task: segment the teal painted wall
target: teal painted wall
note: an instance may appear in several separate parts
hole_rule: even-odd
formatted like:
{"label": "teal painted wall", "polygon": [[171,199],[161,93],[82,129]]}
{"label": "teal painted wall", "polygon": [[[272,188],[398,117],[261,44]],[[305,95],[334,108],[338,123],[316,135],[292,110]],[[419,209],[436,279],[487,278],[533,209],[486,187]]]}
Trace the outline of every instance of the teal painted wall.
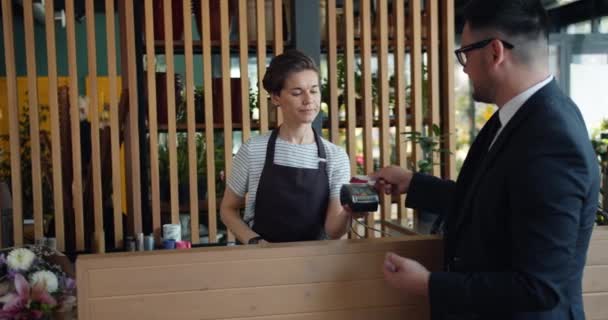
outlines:
{"label": "teal painted wall", "polygon": [[[87,48],[86,19],[76,23],[76,43],[78,83],[80,94],[84,94],[85,88],[85,78],[88,73],[87,56]],[[107,48],[105,14],[95,14],[97,65],[97,72],[99,76],[108,76],[107,63]],[[22,16],[14,16],[14,32],[16,67],[17,76],[27,76],[27,71],[25,42],[24,21]],[[47,76],[48,72],[48,68],[45,27],[42,23],[35,21],[35,36],[36,65],[38,76]],[[69,76],[68,63],[67,38],[67,29],[62,27],[58,21],[55,26],[57,65],[58,76],[65,77]],[[0,25],[0,62],[0,76],[6,76],[6,69],[5,52],[2,25]],[[120,34],[116,25],[116,53],[118,72],[120,74]],[[115,20],[118,21],[117,15]]]}

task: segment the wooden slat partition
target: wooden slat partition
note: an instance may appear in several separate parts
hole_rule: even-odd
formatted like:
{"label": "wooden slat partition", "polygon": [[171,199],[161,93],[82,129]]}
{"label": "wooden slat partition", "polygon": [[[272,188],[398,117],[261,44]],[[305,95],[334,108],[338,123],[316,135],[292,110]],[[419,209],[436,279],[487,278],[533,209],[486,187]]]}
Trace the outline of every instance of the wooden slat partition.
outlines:
{"label": "wooden slat partition", "polygon": [[[356,88],[354,71],[355,69],[354,34],[354,9],[353,0],[344,0],[345,31],[345,70],[346,68],[345,80],[346,124],[346,138],[347,150],[350,162],[351,175],[356,175],[357,171],[356,154],[356,142],[355,138],[356,116],[355,93]],[[357,235],[351,230],[349,236],[352,238]]]}
{"label": "wooden slat partition", "polygon": [[[119,123],[117,71],[115,29],[115,16],[114,1],[110,0],[106,0],[105,4],[106,14],[107,56],[108,61],[109,93],[110,119],[110,130],[112,169],[112,194],[114,230],[114,245],[118,248],[122,247],[123,243],[123,230],[122,209],[123,203],[122,198],[123,192],[121,182],[120,139],[119,134],[120,130]],[[152,202],[155,202],[154,192]]]}
{"label": "wooden slat partition", "polygon": [[243,123],[242,124],[242,132],[243,142],[247,141],[251,136],[251,127],[249,96],[248,53],[248,31],[247,26],[248,22],[247,11],[247,4],[248,0],[238,0],[239,7],[238,11],[239,17],[239,56],[240,68],[241,90],[241,107]]}
{"label": "wooden slat partition", "polygon": [[[439,97],[440,89],[440,75],[439,55],[440,51],[439,42],[439,31],[438,2],[435,0],[427,0],[426,3],[427,18],[426,23],[428,32],[428,36],[426,49],[427,53],[428,105],[430,118],[430,124],[440,125],[440,101]],[[436,154],[434,154],[433,162],[436,163],[434,164],[432,174],[436,176],[441,176],[440,157]]]}
{"label": "wooden slat partition", "polygon": [[[388,47],[388,5],[387,0],[378,0],[378,20],[379,41],[378,58],[379,62],[378,79],[379,95],[378,104],[380,120],[380,166],[383,167],[390,165],[391,144],[390,140],[389,101],[389,92]],[[383,221],[390,219],[392,198],[383,194],[380,219]]]}
{"label": "wooden slat partition", "polygon": [[[407,118],[406,113],[407,108],[406,99],[405,59],[405,44],[403,40],[405,37],[405,10],[403,1],[394,1],[395,19],[395,36],[394,40],[395,54],[395,113],[397,126],[396,127],[396,135],[395,139],[398,161],[398,165],[405,168],[408,162],[406,138],[400,133],[406,131]],[[407,213],[405,206],[405,196],[401,195],[399,199],[398,219],[402,219]]]}
{"label": "wooden slat partition", "polygon": [[[456,150],[455,118],[454,77],[453,65],[454,67],[454,54],[453,56],[454,47],[455,27],[454,18],[455,12],[453,0],[441,0],[440,16],[442,29],[440,40],[441,42],[441,66],[442,72],[441,87],[442,133],[449,134],[442,148],[451,151]],[[446,164],[444,165],[442,177],[450,179],[457,179],[456,170],[455,153],[453,152],[443,156],[442,163]]]}
{"label": "wooden slat partition", "polygon": [[[154,43],[154,25],[152,0],[146,0],[144,4],[145,18],[146,66],[147,75],[148,109],[148,118],[150,149],[150,160],[152,203],[151,202],[153,232],[156,244],[160,243],[161,233],[160,193],[159,161],[158,144],[157,102],[156,97],[156,80],[155,71],[156,59]],[[115,208],[115,217],[116,215],[116,206]],[[112,0],[106,0],[112,2]]]}
{"label": "wooden slat partition", "polygon": [[89,97],[90,101],[89,114],[91,126],[91,147],[92,177],[89,183],[93,183],[93,202],[95,230],[94,237],[95,241],[93,246],[96,252],[105,252],[105,241],[103,220],[102,197],[102,183],[100,157],[101,156],[100,147],[98,100],[97,91],[98,91],[97,76],[97,59],[96,55],[94,5],[93,0],[86,0],[85,10],[86,14],[87,44],[87,56],[90,88]]}
{"label": "wooden slat partition", "polygon": [[[282,8],[283,0],[273,0],[273,37],[274,57],[282,53],[284,49],[283,38],[283,12]],[[282,110],[279,108],[275,108],[277,116],[277,128],[282,122]]]}
{"label": "wooden slat partition", "polygon": [[14,244],[17,246],[23,244],[23,213],[22,188],[19,127],[19,111],[17,103],[17,87],[15,63],[15,55],[12,1],[8,0],[2,0],[2,19],[3,25],[5,56],[5,62],[7,81],[8,113],[9,119],[10,158],[11,168],[20,168],[16,170],[11,169],[13,216],[13,228]]}
{"label": "wooden slat partition", "polygon": [[184,35],[185,51],[186,73],[186,80],[185,84],[186,90],[187,112],[187,142],[188,146],[189,182],[190,215],[191,239],[192,243],[197,244],[200,242],[199,231],[198,179],[197,168],[198,163],[197,159],[195,123],[194,90],[194,73],[192,35],[192,6],[190,0],[183,0],[183,15]]}
{"label": "wooden slat partition", "polygon": [[[421,12],[420,1],[409,1],[409,18],[410,34],[408,35],[410,40],[410,62],[411,78],[410,101],[411,102],[410,109],[412,118],[409,124],[411,131],[422,132],[423,129],[422,124],[423,120],[422,103],[422,54],[421,31]],[[413,163],[417,166],[418,161],[422,160],[422,149],[418,143],[412,143],[412,157]],[[418,222],[418,213],[414,210],[414,227]]]}
{"label": "wooden slat partition", "polygon": [[[142,187],[151,190],[152,226],[157,243],[160,239],[161,217],[157,111],[156,90],[167,89],[168,127],[170,222],[179,224],[177,130],[187,130],[190,204],[180,210],[190,210],[191,234],[198,234],[200,202],[198,202],[196,136],[204,128],[206,155],[209,242],[218,242],[214,135],[224,133],[224,171],[230,176],[232,164],[232,136],[234,130],[242,130],[245,141],[251,136],[252,123],[249,112],[249,51],[256,53],[260,115],[259,130],[264,133],[274,126],[274,119],[269,119],[268,97],[262,86],[268,49],[272,46],[273,55],[279,55],[289,44],[283,43],[283,0],[250,0],[256,12],[247,18],[247,0],[239,0],[238,46],[230,43],[230,2],[218,1],[219,12],[211,12],[209,0],[203,0],[201,5],[202,27],[200,43],[192,40],[191,0],[182,0],[183,19],[173,21],[172,7],[180,3],[163,0],[163,11],[154,13],[154,0],[146,0],[140,7],[142,12],[135,12],[133,1],[121,2],[120,15],[123,86],[129,89],[124,103],[129,112],[127,124],[119,123],[118,106],[114,1],[105,0],[105,39],[108,49],[108,64],[112,177],[112,198],[115,248],[123,246],[122,195],[128,196],[129,234],[142,232]],[[453,25],[454,6],[450,1],[425,1],[427,39],[422,41],[421,2],[409,1],[409,17],[405,17],[404,1],[360,1],[361,37],[355,29],[354,4],[352,0],[341,2],[327,0],[328,42],[322,44],[328,55],[330,104],[329,134],[333,142],[340,143],[340,132],[345,132],[352,175],[357,172],[357,128],[363,128],[363,151],[365,172],[374,171],[375,134],[379,133],[381,167],[390,164],[391,152],[397,152],[397,163],[405,167],[409,155],[401,134],[409,123],[412,130],[422,131],[422,53],[427,52],[429,77],[430,123],[440,124],[445,134],[454,132],[453,103]],[[83,194],[93,199],[95,251],[104,251],[103,207],[105,179],[109,179],[102,168],[97,91],[103,85],[98,79],[95,16],[92,0],[86,0],[87,55],[91,129],[90,136],[80,138],[79,96],[74,0],[67,0],[66,4],[69,75],[70,132],[61,132],[57,85],[57,69],[52,0],[47,2],[46,32],[49,78],[54,190],[62,190],[65,184],[72,186],[73,201],[60,192],[54,192],[56,238],[61,251],[65,248],[65,235],[74,231],[77,251],[89,250],[89,235],[85,235]],[[14,124],[18,122],[17,90],[12,19],[12,6],[3,11],[4,37],[6,54],[11,142],[11,166],[20,169],[18,128]],[[35,227],[35,239],[43,238],[42,222],[41,153],[37,124],[38,109],[34,107],[30,109]],[[150,146],[150,187],[141,185],[140,169],[139,123],[143,120],[138,114],[138,81],[146,81],[148,90],[148,129]],[[34,31],[31,0],[26,0],[24,13],[29,103],[38,105]],[[186,60],[185,76],[187,124],[178,128],[176,121],[175,53],[180,54],[182,49]],[[202,53],[205,115],[205,125],[196,123],[194,104],[194,53]],[[14,229],[16,245],[23,242],[23,206],[20,170],[12,170]],[[135,14],[144,14],[148,79],[137,79]],[[230,56],[239,56],[241,75],[241,101],[231,101]],[[213,123],[213,76],[221,70],[223,123]],[[166,83],[157,84],[155,74],[156,50],[164,51],[167,72]],[[120,132],[125,129],[127,191],[121,186]],[[163,14],[164,43],[155,45],[154,14]],[[74,208],[75,230],[63,230],[63,210]],[[220,16],[220,41],[211,40],[211,14]],[[337,69],[342,54],[346,65],[345,88],[338,88]],[[91,138],[92,163],[82,164],[81,146]],[[343,89],[347,117],[345,122],[339,121],[338,92]],[[406,105],[406,71],[410,68],[412,91],[411,108]],[[231,103],[240,103],[243,123],[233,123]],[[184,41],[174,41],[173,36],[174,23],[184,23]],[[60,138],[70,137],[72,150],[62,159]],[[255,19],[256,39],[248,43],[247,19]],[[344,11],[346,32],[339,31],[337,6],[342,4]],[[455,178],[454,158],[452,154],[442,176]],[[381,220],[389,219],[391,204],[388,198],[383,200]],[[389,118],[391,89],[395,92],[396,118]],[[211,55],[220,50],[221,66],[212,67]],[[378,93],[374,89],[375,58],[378,62]],[[452,133],[444,147],[454,150],[454,138]],[[361,78],[355,77],[358,60],[363,68]],[[399,200],[399,218],[405,213],[402,196]],[[266,21],[270,17],[273,22],[271,33],[267,32]],[[387,82],[392,72],[395,77],[395,89]],[[59,173],[71,169],[70,181]],[[409,52],[412,64],[406,67],[404,58]],[[413,160],[419,160],[419,148],[414,147]],[[82,168],[92,168],[83,180]],[[394,71],[388,66],[392,55],[395,63]],[[375,122],[375,108],[379,108],[380,120]],[[357,109],[358,95],[362,98],[362,109]],[[396,147],[389,143],[394,130]],[[368,219],[367,226],[375,226],[376,220]],[[73,165],[62,168],[62,160]],[[282,121],[277,110],[277,125]],[[266,41],[272,34],[272,45]],[[372,18],[377,24],[376,28],[371,25]],[[405,35],[406,25],[411,31]]]}
{"label": "wooden slat partition", "polygon": [[327,0],[327,20],[328,32],[327,36],[328,42],[328,71],[329,93],[329,107],[330,133],[331,141],[335,144],[339,143],[339,116],[338,93],[338,82],[337,59],[337,32],[336,11],[336,0]]}
{"label": "wooden slat partition", "polygon": [[583,284],[583,297],[585,312],[587,319],[608,319],[608,311],[606,307],[608,303],[608,227],[604,226],[600,227],[596,226],[593,232],[588,252],[586,266],[584,271]]}
{"label": "wooden slat partition", "polygon": [[[230,37],[229,33],[230,29],[229,12],[229,1],[220,1],[221,40],[221,62],[222,84],[222,95],[224,127],[224,150],[225,166],[223,169],[226,175],[229,176],[231,172],[232,162],[232,111],[231,86],[230,63]],[[260,32],[264,33],[265,27]],[[261,48],[265,49],[265,45]]]}
{"label": "wooden slat partition", "polygon": [[[51,145],[53,176],[53,190],[62,190],[63,183],[62,170],[63,170],[61,160],[62,156],[61,149],[62,151],[60,132],[60,128],[58,96],[57,63],[55,40],[54,15],[45,15],[45,27],[48,68],[49,104],[51,124]],[[58,251],[65,251],[64,218],[64,213],[63,192],[53,192],[53,196],[55,224],[55,234]],[[45,8],[46,12],[54,12],[54,4],[53,0],[49,0],[45,2]]]}
{"label": "wooden slat partition", "polygon": [[35,239],[40,239],[44,237],[43,231],[42,192],[41,161],[40,130],[40,122],[38,109],[39,107],[38,99],[37,76],[35,54],[36,50],[35,45],[34,28],[32,0],[24,0],[23,6],[26,54],[27,69],[28,91],[30,134],[31,158],[31,168],[33,203],[34,231]]}
{"label": "wooden slat partition", "polygon": [[215,157],[214,153],[215,149],[213,135],[213,109],[212,92],[213,88],[212,79],[211,52],[210,25],[209,3],[208,0],[201,0],[202,34],[203,70],[205,88],[204,92],[205,118],[205,136],[206,140],[207,172],[208,204],[208,220],[209,242],[217,242],[217,213],[215,179]]}
{"label": "wooden slat partition", "polygon": [[[380,114],[380,167],[390,166],[392,149],[390,137],[391,123],[390,125],[389,72],[388,64],[389,46],[388,13],[388,4],[383,0],[379,1],[379,21],[378,19],[379,41],[379,75],[378,79],[379,83],[379,104],[378,106]],[[392,196],[383,195],[381,209],[380,221],[384,221],[391,219],[392,207]],[[394,134],[400,135],[398,128]]]}
{"label": "wooden slat partition", "polygon": [[73,179],[72,183],[73,207],[75,217],[76,250],[81,251],[85,249],[84,232],[83,201],[82,172],[81,142],[80,129],[80,113],[78,105],[78,88],[77,63],[75,33],[75,25],[74,4],[73,0],[66,0],[66,24],[68,44],[69,78],[70,78],[69,91],[70,115],[70,123],[72,143],[72,147]]}
{"label": "wooden slat partition", "polygon": [[[422,109],[422,57],[421,34],[421,14],[420,1],[409,1],[409,10],[410,34],[408,35],[411,44],[410,49],[411,91],[410,89],[411,105],[411,111],[412,119],[410,124],[411,130],[420,132],[422,129],[422,122],[423,118]],[[422,152],[418,144],[412,145],[412,158],[415,163],[422,159]]]}
{"label": "wooden slat partition", "polygon": [[[372,76],[371,65],[372,47],[371,40],[372,42],[371,9],[371,5],[370,1],[360,1],[361,49],[361,62],[362,70],[361,74],[362,80],[361,87],[363,114],[355,116],[355,123],[358,117],[362,117],[363,121],[364,167],[365,172],[373,172],[373,146],[372,135],[374,115],[374,104],[372,92]],[[375,214],[370,214],[365,217],[365,222],[368,227],[373,227],[375,218]],[[372,238],[375,236],[372,230],[366,227],[364,235],[368,238]]]}
{"label": "wooden slat partition", "polygon": [[176,143],[177,139],[176,130],[176,118],[174,66],[173,41],[172,10],[172,0],[163,0],[164,18],[165,49],[166,71],[167,108],[168,120],[168,139],[169,165],[170,191],[171,224],[179,223],[178,183],[177,160],[177,148]]}
{"label": "wooden slat partition", "polygon": [[137,92],[137,76],[135,68],[136,64],[135,49],[135,41],[134,18],[133,3],[127,0],[126,5],[126,24],[127,32],[126,36],[127,42],[127,60],[129,68],[128,74],[129,114],[129,129],[130,149],[131,175],[127,178],[132,181],[130,192],[132,196],[131,214],[133,219],[133,232],[136,234],[142,233],[141,187],[140,162],[139,127],[138,123]]}
{"label": "wooden slat partition", "polygon": [[355,89],[356,91],[355,78],[354,71],[356,66],[355,62],[354,39],[354,7],[353,0],[344,0],[345,30],[345,67],[347,71],[345,77],[346,106],[347,136],[347,150],[350,160],[351,174],[356,175],[356,142],[355,138],[356,116]]}
{"label": "wooden slat partition", "polygon": [[219,318],[244,319],[279,318],[288,319],[366,319],[383,315],[382,319],[402,319],[406,316],[416,319],[428,319],[428,304],[419,298],[404,295],[385,284],[382,273],[382,261],[387,250],[414,258],[432,270],[438,270],[441,265],[442,240],[434,237],[423,237],[325,241],[273,245],[269,247],[249,246],[206,248],[148,253],[93,255],[80,257],[77,262],[79,319],[177,318],[182,319],[215,319]]}
{"label": "wooden slat partition", "polygon": [[260,131],[262,134],[268,131],[269,127],[269,123],[267,94],[263,88],[262,82],[266,68],[266,45],[265,22],[265,0],[256,0],[256,15],[257,37],[257,58],[258,62],[257,66],[258,76],[258,97],[260,125]]}

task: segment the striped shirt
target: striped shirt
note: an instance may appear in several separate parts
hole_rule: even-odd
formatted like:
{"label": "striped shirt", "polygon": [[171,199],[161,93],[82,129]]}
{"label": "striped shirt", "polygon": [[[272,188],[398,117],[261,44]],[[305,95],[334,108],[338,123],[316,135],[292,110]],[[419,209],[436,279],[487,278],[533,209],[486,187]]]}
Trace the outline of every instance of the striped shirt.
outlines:
{"label": "striped shirt", "polygon": [[[254,215],[256,194],[261,175],[265,162],[267,147],[271,132],[263,135],[253,137],[241,146],[234,159],[231,174],[228,178],[227,185],[235,194],[241,197],[247,196],[244,217],[244,221],[251,226],[253,221]],[[277,137],[275,148],[275,156],[274,163],[278,165],[302,168],[317,169],[319,160],[317,147],[316,143],[308,144],[293,144]],[[325,149],[327,161],[327,169],[330,199],[339,197],[341,186],[350,180],[350,165],[348,157],[344,149],[322,138],[320,138]]]}

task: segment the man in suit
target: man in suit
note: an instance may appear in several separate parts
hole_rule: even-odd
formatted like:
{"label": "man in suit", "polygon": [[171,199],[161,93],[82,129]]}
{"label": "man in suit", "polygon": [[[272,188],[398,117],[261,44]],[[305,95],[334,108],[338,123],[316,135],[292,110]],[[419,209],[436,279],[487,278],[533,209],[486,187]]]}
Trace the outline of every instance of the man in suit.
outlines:
{"label": "man in suit", "polygon": [[599,170],[579,108],[560,89],[548,70],[548,45],[547,16],[540,0],[471,0],[465,10],[465,24],[462,36],[462,47],[455,51],[473,85],[473,98],[477,101],[496,104],[499,109],[486,124],[473,143],[456,182],[448,181],[394,167],[387,167],[374,174],[379,191],[396,194],[407,193],[406,206],[441,213],[445,221],[445,272],[430,272],[416,261],[388,252],[384,264],[385,280],[405,293],[429,297],[432,319],[584,319],[582,295],[582,275],[598,202],[599,184]]}

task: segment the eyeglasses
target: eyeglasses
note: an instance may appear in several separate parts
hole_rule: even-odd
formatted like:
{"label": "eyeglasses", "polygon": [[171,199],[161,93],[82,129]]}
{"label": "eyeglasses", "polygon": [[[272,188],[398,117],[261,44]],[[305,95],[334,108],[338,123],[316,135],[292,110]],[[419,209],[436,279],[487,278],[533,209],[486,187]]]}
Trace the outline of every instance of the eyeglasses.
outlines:
{"label": "eyeglasses", "polygon": [[454,51],[455,54],[459,62],[463,67],[466,66],[467,60],[466,53],[473,50],[480,49],[486,46],[494,40],[498,40],[503,43],[504,46],[508,49],[513,49],[514,45],[506,41],[493,38],[489,38],[491,39],[486,39],[460,48]]}

